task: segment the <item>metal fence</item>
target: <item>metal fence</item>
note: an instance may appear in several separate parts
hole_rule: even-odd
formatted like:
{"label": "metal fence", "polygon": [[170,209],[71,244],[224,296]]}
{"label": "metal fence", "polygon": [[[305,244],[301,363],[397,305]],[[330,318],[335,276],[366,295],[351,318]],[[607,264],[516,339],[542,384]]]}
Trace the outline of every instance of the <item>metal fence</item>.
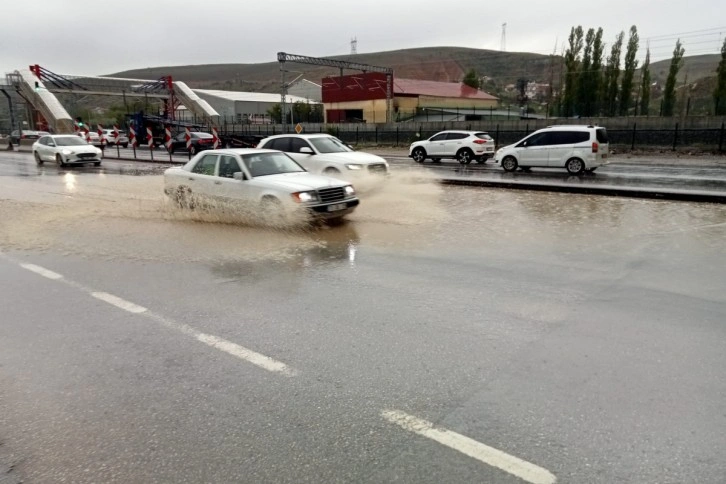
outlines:
{"label": "metal fence", "polygon": [[[543,126],[540,122],[530,124],[523,121],[513,127],[511,122],[504,125],[494,123],[484,127],[476,124],[449,126],[435,126],[425,123],[415,125],[411,123],[381,126],[360,124],[304,125],[304,132],[311,133],[323,132],[331,134],[348,143],[356,145],[380,145],[400,147],[406,146],[415,141],[428,138],[444,129],[482,130],[487,132],[495,139],[497,146],[501,146],[514,143]],[[626,126],[607,128],[611,146],[617,149],[694,149],[723,152],[726,150],[726,127],[723,121],[719,127],[703,128],[682,128],[677,122],[669,128],[638,127],[638,123]],[[236,134],[254,134],[266,136],[292,132],[292,126],[270,125],[228,125],[228,132]]]}

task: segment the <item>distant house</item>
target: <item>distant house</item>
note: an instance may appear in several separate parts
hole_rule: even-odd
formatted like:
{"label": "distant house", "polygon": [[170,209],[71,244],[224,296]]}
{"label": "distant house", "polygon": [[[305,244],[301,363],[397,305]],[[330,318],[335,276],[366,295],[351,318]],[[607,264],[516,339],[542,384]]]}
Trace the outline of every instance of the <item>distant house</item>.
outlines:
{"label": "distant house", "polygon": [[[257,124],[271,122],[268,111],[281,102],[281,94],[198,89],[194,89],[195,93],[210,104],[219,114],[223,122],[236,123],[250,123]],[[288,95],[285,99],[287,103],[301,102],[313,104],[305,98],[292,95]]]}
{"label": "distant house", "polygon": [[304,79],[300,79],[288,87],[288,95],[295,96],[306,99],[310,103],[322,103],[322,87],[320,84]]}
{"label": "distant house", "polygon": [[[322,97],[326,122],[355,122],[378,123],[386,122],[386,96],[387,84],[386,75],[379,73],[364,73],[338,77],[324,78],[322,82]],[[432,110],[436,111],[457,109],[483,112],[497,106],[498,98],[485,92],[460,83],[394,78],[392,85],[392,102],[393,120],[412,116],[424,110]]]}

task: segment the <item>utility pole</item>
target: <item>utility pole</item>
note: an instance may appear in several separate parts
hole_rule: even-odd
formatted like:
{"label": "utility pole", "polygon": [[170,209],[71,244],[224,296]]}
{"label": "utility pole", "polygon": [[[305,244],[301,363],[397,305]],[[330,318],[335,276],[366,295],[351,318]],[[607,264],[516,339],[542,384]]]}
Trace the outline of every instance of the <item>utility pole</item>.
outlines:
{"label": "utility pole", "polygon": [[500,51],[505,52],[506,50],[506,28],[507,24],[506,22],[502,24],[501,42],[500,47]]}
{"label": "utility pole", "polygon": [[351,43],[351,49],[350,54],[352,55],[356,55],[357,53],[357,37],[353,37],[351,40],[350,45]]}

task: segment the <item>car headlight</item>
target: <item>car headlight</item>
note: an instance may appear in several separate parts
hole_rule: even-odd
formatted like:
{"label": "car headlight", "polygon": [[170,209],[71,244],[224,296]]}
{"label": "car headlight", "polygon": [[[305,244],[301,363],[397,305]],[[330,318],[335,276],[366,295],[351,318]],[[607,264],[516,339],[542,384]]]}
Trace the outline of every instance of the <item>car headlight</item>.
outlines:
{"label": "car headlight", "polygon": [[63,155],[71,155],[72,153],[72,151],[68,149],[63,149],[62,152]]}
{"label": "car headlight", "polygon": [[351,170],[360,170],[363,168],[362,165],[356,164],[347,164],[346,167],[347,168]]}
{"label": "car headlight", "polygon": [[304,192],[297,192],[292,194],[293,200],[299,203],[313,202],[318,200],[318,196],[316,192],[312,191],[308,191]]}
{"label": "car headlight", "polygon": [[352,185],[348,185],[344,187],[344,188],[346,196],[351,196],[355,195],[356,192],[353,186]]}

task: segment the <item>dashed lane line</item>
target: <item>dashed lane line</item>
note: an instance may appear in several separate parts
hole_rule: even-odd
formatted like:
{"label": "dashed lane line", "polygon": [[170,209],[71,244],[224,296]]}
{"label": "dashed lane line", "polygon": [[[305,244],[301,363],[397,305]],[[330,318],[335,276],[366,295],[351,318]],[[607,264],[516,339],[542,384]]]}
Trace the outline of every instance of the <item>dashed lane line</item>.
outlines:
{"label": "dashed lane line", "polygon": [[96,291],[66,278],[60,274],[37,265],[29,263],[22,263],[0,252],[0,257],[16,264],[25,269],[49,279],[63,283],[88,294],[97,299],[105,302],[130,313],[140,315],[193,338],[201,343],[259,367],[268,371],[290,377],[297,375],[297,371],[284,363],[245,347],[219,337],[201,332],[191,326],[179,323],[154,313],[147,308],[106,292]]}
{"label": "dashed lane line", "polygon": [[552,484],[556,483],[556,478],[550,471],[460,434],[440,427],[436,427],[430,422],[405,413],[398,410],[383,410],[380,415],[385,419],[409,431],[425,437],[498,469],[502,470],[532,484]]}

